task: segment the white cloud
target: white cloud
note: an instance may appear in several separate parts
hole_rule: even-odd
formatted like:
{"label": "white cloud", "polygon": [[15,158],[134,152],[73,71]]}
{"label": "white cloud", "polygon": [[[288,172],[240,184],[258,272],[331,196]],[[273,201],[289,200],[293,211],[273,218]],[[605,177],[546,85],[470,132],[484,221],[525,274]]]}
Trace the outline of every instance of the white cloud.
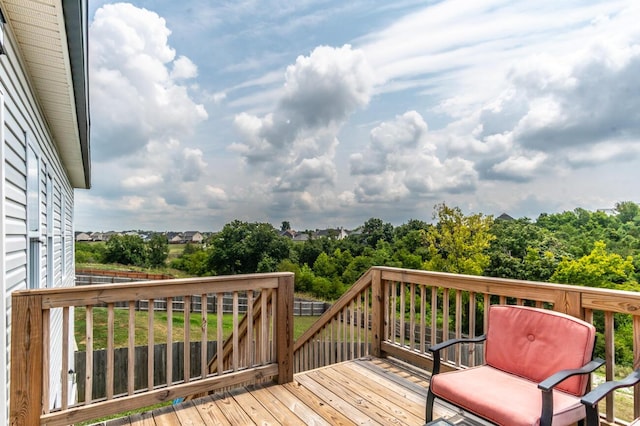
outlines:
{"label": "white cloud", "polygon": [[241,155],[250,166],[256,166],[264,175],[273,179],[273,188],[277,191],[305,191],[312,185],[322,186],[333,184],[337,176],[333,159],[338,141],[336,136],[341,126],[351,114],[368,103],[371,90],[372,72],[361,52],[346,45],[341,48],[318,47],[308,56],[299,56],[294,64],[287,68],[284,82],[277,105],[273,111],[260,117],[244,112],[236,115],[234,122],[240,140],[230,145],[230,150]]}
{"label": "white cloud", "polygon": [[364,153],[355,153],[350,156],[351,173],[358,178],[354,192],[359,200],[364,201],[404,200],[408,198],[433,198],[449,193],[457,193],[471,190],[477,185],[477,175],[473,163],[460,157],[446,158],[442,160],[438,157],[437,147],[431,142],[427,130],[427,125],[420,114],[415,111],[409,111],[390,122],[384,122],[372,130],[370,136],[371,141]]}
{"label": "white cloud", "polygon": [[176,80],[185,79],[189,79],[197,77],[198,73],[197,66],[188,58],[184,56],[181,56],[173,62],[173,68],[170,77]]}
{"label": "white cloud", "polygon": [[126,178],[122,181],[122,186],[125,188],[136,189],[140,189],[146,187],[155,185],[163,182],[162,176],[156,175],[145,175],[143,176],[130,176]]}
{"label": "white cloud", "polygon": [[91,41],[89,45],[90,51],[92,116],[94,154],[102,160],[131,154],[145,146],[150,139],[180,137],[190,134],[198,123],[207,118],[207,114],[203,107],[192,100],[186,87],[179,82],[197,76],[197,68],[189,58],[181,56],[176,59],[175,50],[167,44],[170,31],[166,26],[166,21],[155,13],[126,3],[106,4],[97,10],[90,28]]}
{"label": "white cloud", "polygon": [[186,182],[193,182],[198,180],[205,172],[207,164],[203,159],[203,152],[199,149],[185,148],[182,153],[181,165],[182,167],[182,180]]}
{"label": "white cloud", "polygon": [[539,152],[529,156],[518,155],[512,156],[501,162],[496,164],[492,167],[492,171],[498,174],[517,180],[528,180],[535,177],[540,167],[546,159],[547,155]]}

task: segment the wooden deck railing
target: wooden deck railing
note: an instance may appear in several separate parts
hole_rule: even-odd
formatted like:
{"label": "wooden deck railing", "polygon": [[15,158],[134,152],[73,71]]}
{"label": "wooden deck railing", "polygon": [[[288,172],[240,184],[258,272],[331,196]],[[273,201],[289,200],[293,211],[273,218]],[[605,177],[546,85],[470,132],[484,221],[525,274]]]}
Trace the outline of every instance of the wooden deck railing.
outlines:
{"label": "wooden deck railing", "polygon": [[[364,356],[395,357],[429,370],[432,362],[427,349],[431,345],[451,337],[480,335],[486,330],[488,306],[492,304],[526,304],[568,313],[596,324],[606,360],[604,379],[611,380],[620,368],[616,353],[615,336],[617,324],[626,323],[633,329],[633,368],[640,368],[640,293],[553,284],[380,267],[368,270],[308,331],[292,344],[293,274],[284,273],[158,281],[16,292],[12,296],[11,384],[10,419],[16,425],[67,424],[197,394],[206,393],[242,383],[274,379],[281,383],[291,381],[294,373]],[[61,345],[62,354],[52,354],[51,324],[62,322],[63,340],[68,342],[72,307],[85,307],[87,354],[86,365],[92,365],[93,313],[99,309],[107,310],[107,352],[113,354],[115,328],[129,328],[129,349],[133,347],[133,315],[136,301],[148,300],[151,307],[155,299],[166,302],[167,348],[171,348],[173,298],[184,297],[184,340],[191,341],[189,325],[191,319],[215,309],[203,304],[198,308],[191,298],[226,295],[236,300],[245,294],[249,300],[246,315],[241,317],[236,307],[231,334],[214,354],[206,353],[206,344],[200,355],[202,370],[199,376],[191,377],[188,353],[183,354],[185,375],[176,381],[174,372],[167,372],[167,383],[156,383],[150,378],[145,389],[135,389],[133,375],[142,374],[153,378],[154,363],[150,360],[146,366],[128,362],[129,387],[124,395],[113,393],[113,355],[106,357],[106,398],[96,399],[91,395],[93,372],[82,378],[89,393],[81,404],[67,404],[69,387],[61,380],[62,407],[49,407],[52,377],[65,377],[66,371],[50,374],[50,360],[55,356],[69,359],[69,346]],[[628,419],[640,417],[640,391],[637,387],[626,406],[610,396],[600,409],[604,419],[611,423],[618,417]],[[449,351],[445,364],[450,368],[463,368],[482,362],[482,345],[477,345]],[[222,316],[217,315],[214,329],[217,342],[223,341]],[[128,321],[121,325],[114,319],[117,309],[128,310]],[[201,321],[201,339],[206,339],[209,323]],[[156,339],[151,331],[147,343],[151,353]],[[153,308],[146,327],[153,331]],[[127,301],[128,308],[116,308],[115,303]],[[166,366],[175,355],[168,349]]]}
{"label": "wooden deck railing", "polygon": [[[11,380],[10,421],[12,425],[66,425],[235,385],[271,379],[284,383],[293,381],[293,273],[273,273],[189,279],[182,279],[14,292],[12,297]],[[86,327],[85,335],[87,376],[83,378],[86,392],[83,404],[68,404],[70,390],[66,370],[51,375],[49,360],[58,357],[69,360],[69,344],[51,345],[50,338],[53,318],[62,322],[62,342],[69,342],[71,308],[84,307]],[[211,313],[207,303],[201,303],[197,313],[190,306],[192,298],[197,297],[207,301],[207,296],[217,296],[217,312],[222,312],[220,305],[225,295],[231,295],[234,301],[233,329],[230,345],[217,344],[218,358],[225,359],[212,374],[207,368],[207,362],[215,355],[207,353],[208,317]],[[182,297],[185,304],[183,333],[185,342],[191,342],[191,319],[199,319],[201,346],[200,363],[202,367],[199,377],[190,376],[190,344],[184,344],[182,377],[176,380],[176,372],[172,371],[173,358],[179,354],[172,354],[173,324],[172,298]],[[167,349],[165,383],[154,383],[154,325],[159,321],[153,313],[154,300],[163,300],[167,306],[165,321]],[[116,328],[128,328],[128,388],[126,394],[114,395],[114,336]],[[146,365],[136,365],[133,357],[135,341],[135,303],[147,299],[150,307],[147,326],[148,361]],[[99,368],[106,370],[106,398],[95,399],[92,394],[94,375],[92,355],[94,336],[103,332],[107,339],[107,363]],[[239,296],[245,296],[263,309],[248,313],[241,321],[237,306]],[[94,312],[105,308],[107,316],[106,331],[94,328]],[[216,315],[216,324],[211,324],[218,342],[223,342],[223,315]],[[144,373],[148,379],[146,389],[135,389],[133,376]],[[128,310],[128,319],[122,324],[116,320],[116,310]],[[61,407],[50,407],[50,392],[60,395]],[[62,378],[59,389],[55,389],[50,376]],[[116,308],[115,303],[128,302],[128,308]],[[226,355],[222,352],[225,346],[231,348]],[[253,337],[241,339],[243,335]]]}
{"label": "wooden deck railing", "polygon": [[[604,345],[606,363],[604,379],[611,380],[619,367],[614,342],[616,325],[619,321],[633,324],[633,368],[640,368],[640,293],[591,288],[574,285],[564,285],[381,267],[374,267],[365,273],[294,345],[294,362],[296,373],[365,355],[397,357],[430,371],[432,361],[427,349],[431,345],[452,337],[483,335],[486,329],[488,306],[492,304],[523,304],[545,308],[570,314],[596,324],[600,340]],[[601,407],[602,417],[612,424],[618,416],[628,419],[640,417],[640,389],[636,387],[628,404],[632,409],[610,396]],[[482,362],[482,344],[449,351],[445,364],[450,368],[463,368]]]}

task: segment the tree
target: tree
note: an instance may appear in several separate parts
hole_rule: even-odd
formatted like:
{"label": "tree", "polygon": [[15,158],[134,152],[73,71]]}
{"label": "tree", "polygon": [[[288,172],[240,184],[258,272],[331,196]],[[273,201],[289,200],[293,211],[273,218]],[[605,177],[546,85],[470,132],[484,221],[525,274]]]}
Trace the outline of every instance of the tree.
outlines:
{"label": "tree", "polygon": [[483,274],[490,276],[525,280],[546,281],[550,278],[561,258],[567,254],[562,243],[556,239],[550,231],[530,222],[528,218],[512,220],[496,220],[492,225],[490,231],[495,237],[491,242],[488,252],[490,259],[489,264]]}
{"label": "tree", "polygon": [[336,276],[336,268],[335,264],[326,253],[322,252],[317,258],[313,265],[312,269],[315,275],[318,276],[329,278]]}
{"label": "tree", "polygon": [[291,229],[290,222],[288,221],[283,221],[281,225],[281,231],[286,231]]}
{"label": "tree", "polygon": [[363,227],[361,236],[364,244],[375,249],[379,241],[386,241],[390,243],[393,242],[393,226],[389,223],[383,223],[382,219],[375,218],[371,218],[365,222]]}
{"label": "tree", "polygon": [[145,266],[147,262],[147,252],[145,244],[142,238],[137,235],[114,235],[106,242],[105,260],[109,263],[119,263],[125,265]]}
{"label": "tree", "polygon": [[636,203],[629,201],[622,202],[616,203],[615,208],[618,218],[620,222],[625,223],[633,221],[640,216],[640,206]]}
{"label": "tree", "polygon": [[491,241],[495,238],[489,231],[493,221],[492,217],[479,214],[464,216],[461,210],[457,207],[452,208],[443,203],[435,206],[433,218],[437,220],[437,224],[429,229],[426,236],[429,258],[424,265],[424,269],[431,270],[465,274],[480,275],[489,264],[489,258],[487,250]]}
{"label": "tree", "polygon": [[208,257],[208,269],[220,275],[229,274],[249,273],[275,271],[278,263],[289,256],[289,242],[287,238],[279,236],[275,228],[267,223],[250,223],[236,220],[224,226],[222,230],[212,238],[212,243]]}
{"label": "tree", "polygon": [[184,271],[190,275],[201,276],[211,275],[211,273],[207,267],[207,253],[201,248],[194,246],[188,250],[186,247],[181,256],[171,262],[171,267],[177,269]]}
{"label": "tree", "polygon": [[148,259],[150,266],[155,267],[159,267],[164,266],[169,253],[169,249],[167,237],[161,234],[155,233],[151,238],[147,244],[149,249],[148,254]]}
{"label": "tree", "polygon": [[566,258],[561,261],[551,279],[554,282],[595,287],[637,291],[640,290],[637,282],[633,279],[634,265],[631,256],[624,258],[617,253],[607,253],[606,244],[602,241],[597,241],[594,245],[592,250],[589,254],[577,259],[572,259]]}
{"label": "tree", "polygon": [[105,245],[101,243],[89,242],[76,242],[75,247],[75,261],[77,264],[82,263],[104,263],[106,256],[106,249]]}

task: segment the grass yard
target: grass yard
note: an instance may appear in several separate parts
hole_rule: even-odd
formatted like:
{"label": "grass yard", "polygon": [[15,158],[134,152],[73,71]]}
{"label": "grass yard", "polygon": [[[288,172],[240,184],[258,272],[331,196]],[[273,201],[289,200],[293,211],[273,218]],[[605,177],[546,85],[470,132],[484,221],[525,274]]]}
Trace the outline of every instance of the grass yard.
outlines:
{"label": "grass yard", "polygon": [[[93,308],[93,350],[107,348],[107,308]],[[128,343],[128,324],[129,312],[127,308],[116,308],[114,312],[114,347],[126,347]],[[149,313],[144,311],[137,311],[135,315],[135,345],[147,345],[148,339],[148,327]],[[86,308],[75,308],[75,335],[79,350],[83,352],[86,348]],[[155,344],[166,343],[168,329],[167,316],[166,312],[154,312],[153,331]],[[299,337],[317,320],[318,316],[294,316],[294,340]],[[173,312],[172,341],[184,341],[184,314],[180,312]],[[200,341],[202,334],[202,317],[200,313],[190,313],[190,341]],[[217,314],[207,314],[207,340],[217,340]],[[223,335],[225,339],[230,335],[233,327],[233,314],[223,314]]]}
{"label": "grass yard", "polygon": [[177,258],[182,255],[183,252],[186,245],[187,244],[169,244],[169,250],[167,262],[169,262],[173,259]]}

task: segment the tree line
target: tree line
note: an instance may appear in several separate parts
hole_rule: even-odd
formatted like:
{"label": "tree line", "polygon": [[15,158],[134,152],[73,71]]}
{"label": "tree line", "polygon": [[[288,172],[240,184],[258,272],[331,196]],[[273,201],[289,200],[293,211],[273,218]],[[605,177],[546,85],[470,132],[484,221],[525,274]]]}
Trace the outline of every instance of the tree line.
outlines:
{"label": "tree line", "polygon": [[[638,281],[640,270],[640,206],[633,202],[621,202],[616,204],[613,214],[579,208],[556,214],[541,214],[535,221],[527,218],[513,219],[494,218],[480,213],[465,215],[460,208],[439,204],[434,207],[432,223],[414,219],[396,227],[377,218],[370,218],[354,233],[343,239],[331,235],[295,242],[284,236],[270,224],[235,220],[227,224],[203,244],[187,244],[179,257],[168,262],[168,242],[162,234],[156,234],[147,242],[137,235],[114,236],[104,245],[76,244],[76,263],[94,262],[155,267],[168,266],[196,276],[282,271],[294,272],[296,276],[296,290],[329,300],[336,299],[370,267],[376,265],[538,281],[543,281],[639,291]],[[289,228],[289,222],[283,222],[280,231]]]}

